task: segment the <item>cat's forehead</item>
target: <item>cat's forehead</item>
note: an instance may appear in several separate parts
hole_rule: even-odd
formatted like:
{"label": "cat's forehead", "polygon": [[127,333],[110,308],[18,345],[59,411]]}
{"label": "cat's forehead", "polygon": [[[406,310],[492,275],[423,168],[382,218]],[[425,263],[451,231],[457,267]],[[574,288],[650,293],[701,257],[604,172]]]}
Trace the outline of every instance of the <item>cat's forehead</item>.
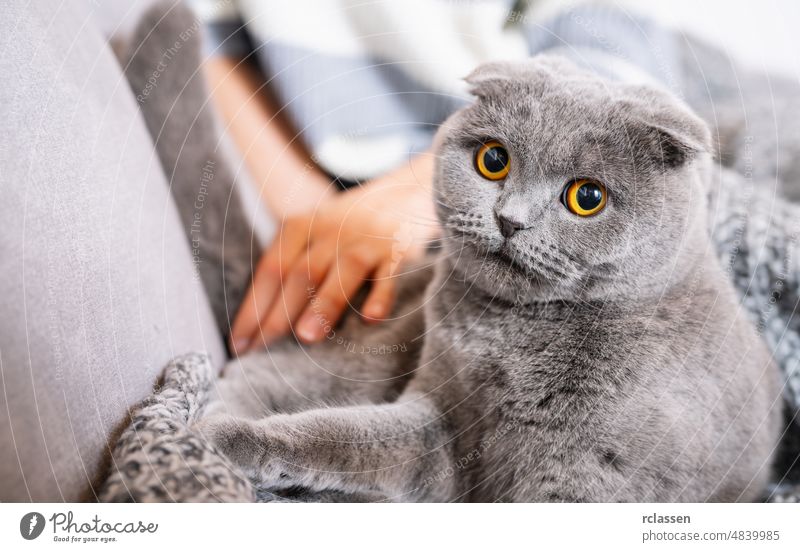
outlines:
{"label": "cat's forehead", "polygon": [[636,137],[630,136],[631,129],[625,125],[625,113],[607,97],[603,102],[603,92],[586,90],[556,91],[527,90],[528,86],[508,87],[509,95],[502,99],[492,98],[479,98],[462,119],[461,135],[465,143],[494,139],[502,142],[520,162],[542,172],[559,173],[589,169],[625,158],[624,148]]}
{"label": "cat's forehead", "polygon": [[469,116],[465,120],[466,126],[479,133],[481,129],[511,131],[527,128],[544,129],[551,135],[595,128],[599,125],[609,127],[622,122],[626,114],[619,107],[620,94],[604,82],[563,79],[556,80],[548,79],[544,87],[542,83],[520,82],[510,82],[494,95],[479,97],[468,112]]}

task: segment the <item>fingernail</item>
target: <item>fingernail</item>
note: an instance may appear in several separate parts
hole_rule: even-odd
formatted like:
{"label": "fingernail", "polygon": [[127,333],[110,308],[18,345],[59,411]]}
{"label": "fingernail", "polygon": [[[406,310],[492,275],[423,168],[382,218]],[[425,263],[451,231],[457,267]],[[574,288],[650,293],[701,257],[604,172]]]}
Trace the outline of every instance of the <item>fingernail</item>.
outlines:
{"label": "fingernail", "polygon": [[384,309],[383,305],[379,304],[372,304],[366,309],[364,313],[366,317],[374,320],[378,320],[382,319],[385,315],[384,313]]}
{"label": "fingernail", "polygon": [[296,330],[299,337],[304,341],[312,342],[317,340],[322,337],[322,328],[313,317],[305,316],[298,322]]}

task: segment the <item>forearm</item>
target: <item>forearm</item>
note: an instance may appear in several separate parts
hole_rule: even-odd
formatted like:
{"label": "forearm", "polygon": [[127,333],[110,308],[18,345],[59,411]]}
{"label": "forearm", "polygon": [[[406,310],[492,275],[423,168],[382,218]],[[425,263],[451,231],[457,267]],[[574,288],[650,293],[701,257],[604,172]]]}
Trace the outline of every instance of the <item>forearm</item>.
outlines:
{"label": "forearm", "polygon": [[302,147],[297,136],[281,116],[274,101],[270,96],[257,71],[249,63],[225,57],[215,57],[205,63],[205,73],[209,81],[214,103],[220,111],[228,132],[243,155],[247,166],[260,189],[261,196],[272,213],[280,219],[293,214],[314,209],[322,197],[331,192],[329,179],[316,165]]}

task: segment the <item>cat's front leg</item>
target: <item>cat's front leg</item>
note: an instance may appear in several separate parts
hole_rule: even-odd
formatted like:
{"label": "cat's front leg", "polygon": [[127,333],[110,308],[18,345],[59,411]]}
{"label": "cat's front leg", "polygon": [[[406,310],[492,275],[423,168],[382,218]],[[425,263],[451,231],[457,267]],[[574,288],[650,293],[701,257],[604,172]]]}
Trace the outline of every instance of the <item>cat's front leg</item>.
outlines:
{"label": "cat's front leg", "polygon": [[250,420],[227,417],[214,417],[200,422],[198,429],[238,466],[265,486],[274,489],[302,486],[316,491],[333,490],[348,492],[378,491],[393,500],[406,501],[430,500],[441,501],[452,499],[456,495],[454,478],[435,476],[452,468],[451,438],[437,411],[428,400],[418,399],[401,403],[312,410],[290,415],[278,415],[259,420]]}

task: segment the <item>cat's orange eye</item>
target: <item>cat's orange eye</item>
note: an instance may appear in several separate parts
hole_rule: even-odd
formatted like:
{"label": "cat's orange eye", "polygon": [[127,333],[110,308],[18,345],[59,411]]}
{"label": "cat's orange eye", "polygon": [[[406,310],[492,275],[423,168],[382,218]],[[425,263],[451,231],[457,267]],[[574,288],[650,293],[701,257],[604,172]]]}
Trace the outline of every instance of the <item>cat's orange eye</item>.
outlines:
{"label": "cat's orange eye", "polygon": [[584,217],[590,216],[598,213],[605,208],[607,200],[607,192],[605,186],[601,183],[597,181],[589,179],[578,179],[569,183],[564,189],[562,196],[562,203],[574,214]]}
{"label": "cat's orange eye", "polygon": [[509,174],[510,162],[510,156],[504,146],[499,142],[493,140],[481,145],[476,152],[475,161],[475,165],[478,172],[485,178],[495,181],[504,179]]}

